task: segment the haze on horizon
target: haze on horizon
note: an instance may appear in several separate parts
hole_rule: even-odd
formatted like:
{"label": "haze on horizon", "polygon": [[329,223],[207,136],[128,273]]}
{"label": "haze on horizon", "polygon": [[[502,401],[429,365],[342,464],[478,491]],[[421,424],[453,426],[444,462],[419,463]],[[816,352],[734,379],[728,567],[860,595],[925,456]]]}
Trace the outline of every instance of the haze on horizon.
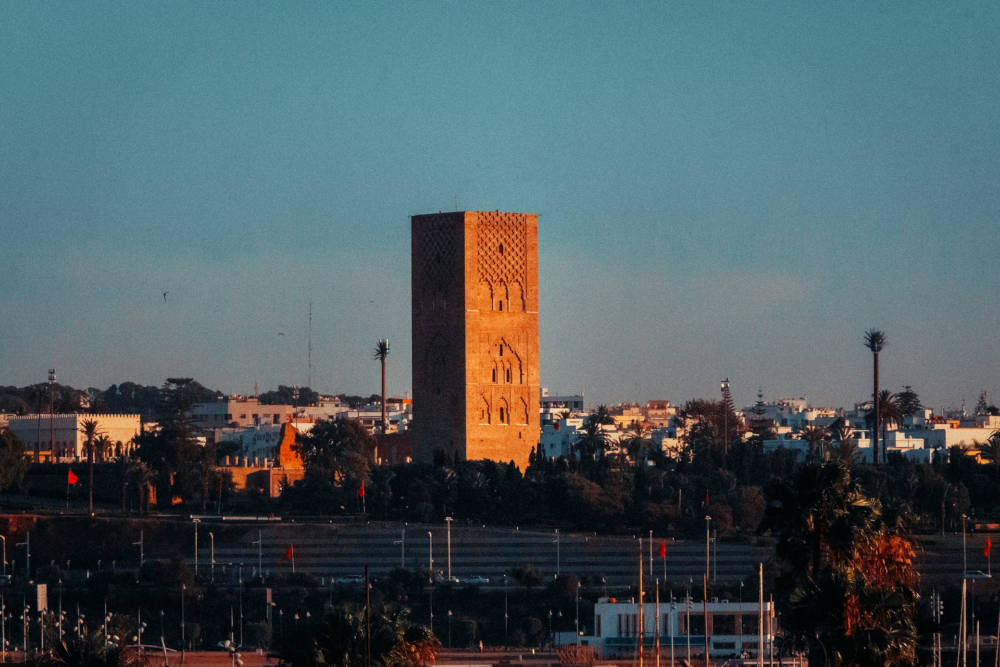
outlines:
{"label": "haze on horizon", "polygon": [[811,4],[617,3],[110,3],[10,4],[0,27],[0,153],[0,220],[7,270],[0,288],[0,384],[42,383],[51,366],[66,385],[103,387],[126,380],[159,385],[167,376],[188,376],[229,393],[306,382],[307,304],[313,302],[313,386],[319,390],[374,393],[380,379],[371,351],[378,337],[390,338],[389,390],[396,395],[410,390],[409,215],[440,210],[499,209],[539,213],[541,384],[555,393],[585,392],[588,403],[718,396],[718,380],[730,377],[737,406],[751,403],[760,385],[768,399],[804,395],[817,405],[850,405],[869,396],[871,359],[861,340],[869,326],[885,330],[890,343],[881,356],[882,387],[912,385],[929,407],[972,406],[981,390],[998,397],[1000,146],[999,6],[989,3]]}

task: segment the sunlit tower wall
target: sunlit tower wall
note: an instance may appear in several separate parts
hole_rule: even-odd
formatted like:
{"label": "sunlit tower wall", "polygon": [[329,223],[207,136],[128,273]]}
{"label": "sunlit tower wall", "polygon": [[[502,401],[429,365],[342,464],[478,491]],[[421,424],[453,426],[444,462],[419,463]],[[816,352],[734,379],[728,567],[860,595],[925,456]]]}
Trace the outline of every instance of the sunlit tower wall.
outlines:
{"label": "sunlit tower wall", "polygon": [[431,463],[437,450],[460,460],[488,459],[503,462],[512,461],[524,471],[539,435],[537,214],[465,211],[412,216],[411,221],[413,416],[413,447],[416,460]]}

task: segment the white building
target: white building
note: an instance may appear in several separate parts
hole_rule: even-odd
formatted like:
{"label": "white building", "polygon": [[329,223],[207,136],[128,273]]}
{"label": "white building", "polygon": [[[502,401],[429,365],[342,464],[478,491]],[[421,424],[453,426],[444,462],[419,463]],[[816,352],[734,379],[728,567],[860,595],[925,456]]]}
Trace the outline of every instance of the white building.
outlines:
{"label": "white building", "polygon": [[97,421],[97,434],[106,436],[111,442],[110,451],[96,453],[106,460],[130,451],[134,445],[133,440],[141,431],[141,420],[139,414],[49,414],[45,413],[20,416],[8,416],[8,426],[25,445],[28,453],[33,457],[37,447],[41,461],[66,462],[85,460],[87,455],[85,449],[86,439],[82,431],[84,421],[93,420]]}
{"label": "white building", "polygon": [[[642,605],[642,622],[640,626],[639,606],[634,600],[618,601],[609,597],[601,597],[594,607],[594,625],[592,635],[582,634],[579,640],[581,644],[597,647],[604,657],[635,654],[641,637],[648,657],[655,649],[658,633],[661,653],[669,657],[672,644],[676,660],[686,660],[689,645],[691,655],[704,655],[706,623],[710,655],[720,657],[738,656],[742,654],[756,655],[762,637],[765,654],[772,648],[776,629],[772,603],[766,601],[762,608],[755,602],[734,602],[714,599],[706,603],[681,600],[661,600],[657,614],[657,604],[648,602]],[[556,634],[556,643],[567,644],[576,643],[577,639],[573,632]],[[763,632],[759,631],[763,621]]]}

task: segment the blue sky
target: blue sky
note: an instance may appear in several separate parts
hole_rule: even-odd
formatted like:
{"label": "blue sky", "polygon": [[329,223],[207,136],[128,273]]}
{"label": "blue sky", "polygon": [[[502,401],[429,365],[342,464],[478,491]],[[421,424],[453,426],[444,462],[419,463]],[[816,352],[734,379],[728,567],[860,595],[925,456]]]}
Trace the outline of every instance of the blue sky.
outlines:
{"label": "blue sky", "polygon": [[409,215],[440,210],[497,209],[540,213],[541,383],[555,392],[584,391],[589,402],[717,396],[719,378],[730,377],[738,404],[750,403],[760,385],[767,397],[806,395],[816,404],[848,405],[870,393],[870,359],[861,337],[871,325],[886,330],[890,343],[881,357],[884,387],[912,385],[932,408],[972,404],[983,389],[999,402],[1000,170],[1000,7],[990,3],[223,3],[18,3],[6,4],[0,30],[0,226],[7,269],[0,291],[0,384],[41,382],[52,365],[68,385],[103,387],[128,379],[154,385],[180,374],[232,393],[306,381],[307,311],[313,303],[313,386],[330,391],[376,392],[380,374],[370,352],[380,336],[391,339],[390,391],[410,388]]}

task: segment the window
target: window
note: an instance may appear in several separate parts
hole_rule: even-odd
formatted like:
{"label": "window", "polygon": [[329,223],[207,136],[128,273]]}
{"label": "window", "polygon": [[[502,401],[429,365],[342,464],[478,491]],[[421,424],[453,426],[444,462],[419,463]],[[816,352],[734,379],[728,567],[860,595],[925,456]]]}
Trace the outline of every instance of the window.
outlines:
{"label": "window", "polygon": [[503,255],[504,249],[502,242],[500,245],[499,243],[498,250],[499,254]]}
{"label": "window", "polygon": [[504,309],[503,303],[504,303],[502,299],[500,300],[499,301],[499,306],[498,310],[503,311]]}
{"label": "window", "polygon": [[492,382],[495,383],[497,382],[497,369],[494,367],[492,370]]}
{"label": "window", "polygon": [[499,356],[503,356],[504,347],[502,343],[499,346]]}
{"label": "window", "polygon": [[500,407],[499,415],[500,417],[500,423],[506,423],[505,420],[505,409],[504,407]]}
{"label": "window", "polygon": [[508,367],[505,372],[505,378],[507,383],[511,383],[511,371]]}

